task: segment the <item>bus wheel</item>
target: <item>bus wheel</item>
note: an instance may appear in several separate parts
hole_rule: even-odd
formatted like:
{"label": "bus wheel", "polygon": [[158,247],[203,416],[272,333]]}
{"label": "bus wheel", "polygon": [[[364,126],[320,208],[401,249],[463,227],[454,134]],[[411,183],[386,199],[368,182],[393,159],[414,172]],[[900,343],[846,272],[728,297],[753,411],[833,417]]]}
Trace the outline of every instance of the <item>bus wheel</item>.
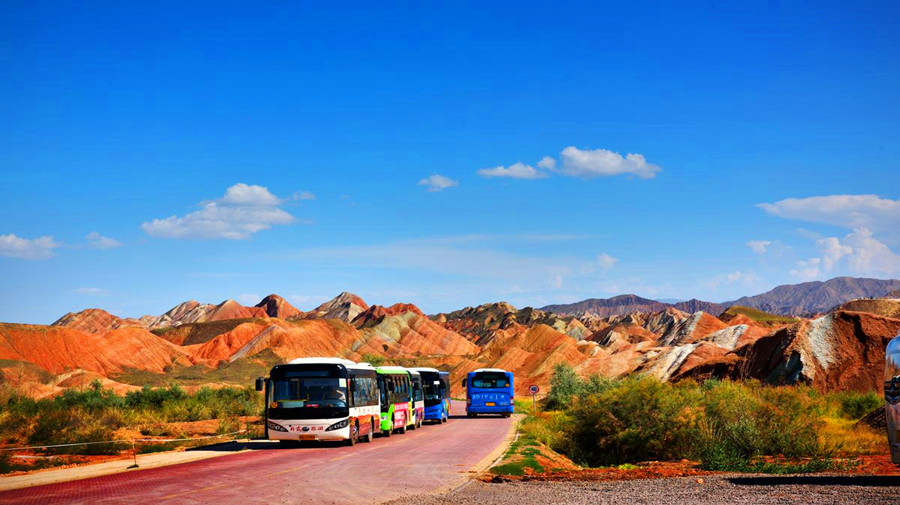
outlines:
{"label": "bus wheel", "polygon": [[385,437],[389,437],[391,436],[393,432],[393,428],[392,427],[386,430],[382,430],[382,435]]}
{"label": "bus wheel", "polygon": [[410,430],[416,430],[418,426],[418,416],[415,416],[414,421],[409,427]]}
{"label": "bus wheel", "polygon": [[473,413],[468,413],[467,411],[467,417],[472,418],[476,417],[477,416]]}
{"label": "bus wheel", "polygon": [[441,423],[447,423],[448,419],[447,420],[447,415],[446,413],[441,417],[440,422]]}
{"label": "bus wheel", "polygon": [[399,433],[401,434],[405,434],[407,431],[407,425],[405,424],[400,428],[399,429]]}
{"label": "bus wheel", "polygon": [[507,413],[503,413],[503,417],[505,418],[509,418],[511,415],[510,413],[506,412]]}
{"label": "bus wheel", "polygon": [[367,443],[371,443],[372,442],[374,437],[375,429],[374,423],[370,423],[370,429],[368,433],[363,439],[363,441]]}
{"label": "bus wheel", "polygon": [[346,440],[345,444],[348,446],[353,446],[356,444],[359,433],[358,421],[354,426],[351,427],[350,432],[350,437]]}

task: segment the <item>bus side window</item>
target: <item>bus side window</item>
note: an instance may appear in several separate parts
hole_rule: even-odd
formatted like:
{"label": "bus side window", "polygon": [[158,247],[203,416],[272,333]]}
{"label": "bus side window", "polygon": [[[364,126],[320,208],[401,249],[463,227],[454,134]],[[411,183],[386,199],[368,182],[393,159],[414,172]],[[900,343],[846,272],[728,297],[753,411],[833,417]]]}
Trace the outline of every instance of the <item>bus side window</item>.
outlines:
{"label": "bus side window", "polygon": [[350,376],[348,379],[347,383],[349,394],[347,400],[347,406],[351,407],[355,406],[357,402],[356,399],[356,377]]}

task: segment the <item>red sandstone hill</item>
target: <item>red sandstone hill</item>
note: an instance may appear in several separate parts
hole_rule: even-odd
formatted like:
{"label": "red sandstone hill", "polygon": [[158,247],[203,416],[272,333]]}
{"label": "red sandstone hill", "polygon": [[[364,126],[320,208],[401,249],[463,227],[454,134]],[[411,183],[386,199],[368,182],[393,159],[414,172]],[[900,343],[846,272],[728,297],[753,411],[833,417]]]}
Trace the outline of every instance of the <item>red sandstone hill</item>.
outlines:
{"label": "red sandstone hill", "polygon": [[359,296],[348,292],[343,292],[333,299],[322,304],[308,313],[306,317],[311,318],[339,319],[349,323],[360,313],[370,308]]}
{"label": "red sandstone hill", "polygon": [[51,325],[56,326],[62,326],[93,334],[98,333],[102,334],[117,328],[131,326],[143,326],[140,320],[132,319],[122,319],[107,312],[101,309],[92,308],[94,309],[86,309],[77,313],[68,313],[60,318]]}
{"label": "red sandstone hill", "polygon": [[271,317],[275,317],[285,319],[292,317],[302,316],[302,312],[293,306],[281,297],[275,294],[270,294],[261,300],[255,307],[259,308],[263,308],[266,314]]}
{"label": "red sandstone hill", "polygon": [[108,376],[128,368],[162,373],[168,367],[175,363],[189,363],[185,351],[141,328],[132,327],[115,329],[103,334],[90,334],[66,327],[54,326],[25,325],[0,323],[0,360],[10,360],[30,363],[53,374],[59,374],[69,370],[82,369]]}
{"label": "red sandstone hill", "polygon": [[728,354],[709,360],[692,368],[680,371],[676,378],[689,377],[702,378],[714,376],[736,379],[754,378],[777,384],[806,383],[822,391],[847,390],[880,391],[883,385],[884,352],[887,342],[900,333],[900,320],[866,313],[839,310],[812,320],[803,320],[748,342]]}

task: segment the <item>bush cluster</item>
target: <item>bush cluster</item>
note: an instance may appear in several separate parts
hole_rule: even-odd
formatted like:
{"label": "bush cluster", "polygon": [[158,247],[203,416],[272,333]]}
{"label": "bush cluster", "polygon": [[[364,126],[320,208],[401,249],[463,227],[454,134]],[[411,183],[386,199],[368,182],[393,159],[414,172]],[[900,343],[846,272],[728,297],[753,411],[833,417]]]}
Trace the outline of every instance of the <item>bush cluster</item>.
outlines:
{"label": "bush cluster", "polygon": [[[191,395],[176,385],[163,388],[146,387],[123,396],[103,387],[99,381],[94,381],[90,386],[82,390],[71,388],[56,397],[38,400],[6,391],[0,394],[0,436],[4,443],[36,445],[64,444],[114,440],[114,431],[126,427],[136,428],[146,435],[163,436],[180,435],[167,427],[165,423],[219,419],[221,432],[237,425],[237,417],[259,415],[262,409],[262,397],[252,389],[231,387],[218,389],[202,388]],[[97,444],[53,449],[47,452],[87,454],[115,454],[123,448],[120,444]]]}
{"label": "bush cluster", "polygon": [[764,455],[793,460],[825,461],[841,451],[841,446],[820,435],[826,423],[835,418],[857,420],[880,406],[879,398],[871,393],[844,393],[824,395],[806,386],[770,387],[753,381],[744,383],[710,380],[700,384],[690,380],[670,385],[644,375],[615,380],[593,376],[582,380],[569,365],[561,364],[555,368],[550,391],[543,406],[556,414],[545,413],[526,422],[525,428],[556,450],[583,464],[594,466],[618,465],[643,461],[687,459],[699,460],[705,469],[743,471],[759,469]]}

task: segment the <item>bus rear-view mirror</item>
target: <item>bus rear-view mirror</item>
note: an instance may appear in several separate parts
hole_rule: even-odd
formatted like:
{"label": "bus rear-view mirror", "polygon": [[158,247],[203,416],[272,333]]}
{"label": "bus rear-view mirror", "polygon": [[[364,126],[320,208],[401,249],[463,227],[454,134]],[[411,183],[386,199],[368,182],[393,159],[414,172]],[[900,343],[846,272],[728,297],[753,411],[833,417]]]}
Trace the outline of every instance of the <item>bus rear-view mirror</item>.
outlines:
{"label": "bus rear-view mirror", "polygon": [[265,380],[263,377],[258,377],[255,382],[255,390],[260,392],[264,390]]}
{"label": "bus rear-view mirror", "polygon": [[462,387],[467,387],[467,379],[463,379],[461,385],[462,383]]}

